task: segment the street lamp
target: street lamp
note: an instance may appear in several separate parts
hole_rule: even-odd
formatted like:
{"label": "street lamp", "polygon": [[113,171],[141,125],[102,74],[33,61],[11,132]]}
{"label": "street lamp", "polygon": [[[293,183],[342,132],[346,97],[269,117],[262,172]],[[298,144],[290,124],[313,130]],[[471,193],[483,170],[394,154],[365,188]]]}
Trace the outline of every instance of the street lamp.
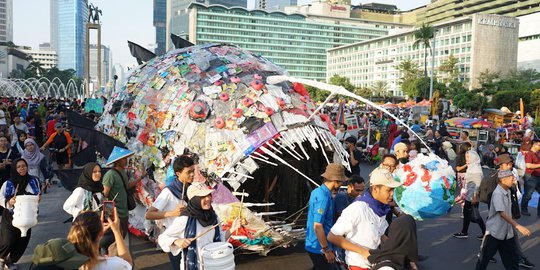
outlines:
{"label": "street lamp", "polygon": [[432,61],[431,66],[432,72],[430,80],[430,94],[429,96],[430,100],[431,100],[433,93],[434,72],[435,60],[436,39],[436,35],[438,31],[439,30],[435,30],[433,37],[432,56]]}

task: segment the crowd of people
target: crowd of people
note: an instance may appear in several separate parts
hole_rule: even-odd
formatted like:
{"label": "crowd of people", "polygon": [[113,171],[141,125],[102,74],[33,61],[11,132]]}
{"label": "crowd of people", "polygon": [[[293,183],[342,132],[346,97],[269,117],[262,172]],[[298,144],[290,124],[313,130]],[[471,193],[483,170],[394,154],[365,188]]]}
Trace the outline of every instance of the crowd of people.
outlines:
{"label": "crowd of people", "polygon": [[[491,147],[485,154],[469,139],[466,131],[461,132],[459,140],[449,140],[445,125],[431,118],[425,123],[413,122],[410,130],[400,127],[391,118],[379,117],[373,113],[361,115],[362,132],[351,135],[346,124],[339,124],[336,136],[349,154],[350,170],[337,163],[329,163],[321,176],[323,184],[312,191],[308,205],[305,247],[315,269],[418,269],[418,262],[428,258],[419,254],[416,223],[413,217],[401,212],[394,200],[394,189],[402,185],[394,177],[395,172],[423,151],[420,138],[427,142],[433,153],[454,163],[457,176],[456,203],[462,207],[463,228],[452,236],[459,239],[468,238],[470,222],[478,223],[482,234],[476,237],[481,241],[476,269],[486,269],[496,252],[500,253],[505,270],[533,266],[521,249],[517,235],[529,236],[532,232],[515,221],[522,215],[529,215],[528,204],[534,191],[540,192],[540,141],[532,132],[522,145],[521,152],[525,166],[522,176],[514,166],[515,160],[511,155]],[[134,208],[130,191],[145,177],[145,173],[133,179],[127,172],[128,159],[136,153],[116,146],[105,165],[109,170],[104,173],[101,165],[92,162],[85,165],[77,186],[63,205],[63,210],[73,217],[72,225],[65,238],[53,239],[35,247],[32,269],[133,269],[133,261],[129,249],[128,212]],[[42,152],[54,147],[58,169],[70,168],[73,140],[65,125],[64,103],[34,100],[7,100],[8,111],[1,110],[0,121],[0,177],[2,181],[0,196],[2,211],[0,247],[0,268],[17,269],[15,264],[26,250],[31,234],[30,229],[24,238],[12,222],[17,196],[28,195],[41,197],[50,174],[50,158]],[[183,155],[175,158],[171,165],[175,176],[146,211],[145,219],[157,222],[162,230],[157,240],[161,249],[168,254],[172,269],[190,270],[203,268],[200,256],[201,248],[210,243],[227,241],[232,233],[242,226],[243,221],[238,218],[225,230],[212,206],[212,189],[202,183],[193,183],[196,161],[191,155]],[[363,159],[374,160],[377,155],[379,163],[366,180],[360,176],[360,164]],[[377,154],[368,151],[366,127],[373,124],[378,126],[372,142],[379,146]],[[479,202],[487,203],[489,211],[486,221],[478,214]],[[482,164],[498,168],[493,172],[485,175]],[[517,199],[522,193],[521,206]]]}
{"label": "crowd of people", "polygon": [[[459,239],[468,238],[470,222],[478,223],[482,233],[475,238],[481,241],[476,269],[487,269],[489,263],[497,263],[493,256],[499,251],[505,269],[531,268],[535,267],[523,252],[518,240],[518,235],[530,236],[531,232],[516,221],[521,215],[530,216],[528,205],[534,191],[540,192],[540,140],[529,128],[525,133],[518,157],[522,159],[523,174],[515,165],[515,159],[503,145],[479,147],[469,139],[469,133],[463,129],[458,140],[451,138],[443,121],[430,118],[424,123],[409,121],[410,129],[400,126],[392,119],[371,111],[358,116],[360,130],[357,135],[349,132],[347,124],[339,124],[336,136],[350,155],[349,164],[351,171],[347,173],[345,167],[337,164],[330,164],[321,176],[325,183],[312,192],[309,203],[305,248],[310,257],[315,269],[417,269],[417,262],[427,257],[418,254],[416,224],[411,216],[401,213],[392,198],[394,189],[400,185],[392,175],[396,170],[417,156],[419,152],[429,152],[419,139],[426,141],[431,152],[453,164],[456,172],[457,186],[455,191],[456,205],[460,205],[462,210],[462,229],[452,236]],[[380,165],[369,174],[368,188],[362,193],[354,192],[360,171],[359,160],[373,161],[375,156]],[[487,220],[483,219],[478,210],[480,202],[486,203],[489,210]],[[344,194],[338,190],[343,185],[347,185],[347,190]],[[408,114],[397,115],[407,123]],[[484,171],[489,168],[494,170],[484,176]],[[371,135],[368,145],[368,128]],[[521,206],[518,201],[522,193]]]}

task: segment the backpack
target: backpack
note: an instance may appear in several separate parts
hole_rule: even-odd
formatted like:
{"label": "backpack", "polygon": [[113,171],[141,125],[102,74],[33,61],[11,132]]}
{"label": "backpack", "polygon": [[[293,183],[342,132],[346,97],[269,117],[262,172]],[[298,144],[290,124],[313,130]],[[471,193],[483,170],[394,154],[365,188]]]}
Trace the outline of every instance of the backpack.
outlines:
{"label": "backpack", "polygon": [[483,179],[481,182],[479,189],[479,201],[485,203],[489,204],[490,203],[492,194],[498,184],[498,172],[496,169],[493,173],[489,174],[489,176]]}

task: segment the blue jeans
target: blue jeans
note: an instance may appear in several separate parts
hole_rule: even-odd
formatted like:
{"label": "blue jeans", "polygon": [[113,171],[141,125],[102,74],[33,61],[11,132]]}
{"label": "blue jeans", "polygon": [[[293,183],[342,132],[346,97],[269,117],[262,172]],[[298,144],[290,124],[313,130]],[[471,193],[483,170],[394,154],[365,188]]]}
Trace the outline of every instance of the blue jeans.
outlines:
{"label": "blue jeans", "polygon": [[[524,194],[522,199],[521,206],[522,211],[527,211],[528,208],[528,204],[535,190],[540,194],[540,176],[525,175],[524,184]],[[540,197],[539,199],[539,204],[537,210],[537,211],[540,215]]]}

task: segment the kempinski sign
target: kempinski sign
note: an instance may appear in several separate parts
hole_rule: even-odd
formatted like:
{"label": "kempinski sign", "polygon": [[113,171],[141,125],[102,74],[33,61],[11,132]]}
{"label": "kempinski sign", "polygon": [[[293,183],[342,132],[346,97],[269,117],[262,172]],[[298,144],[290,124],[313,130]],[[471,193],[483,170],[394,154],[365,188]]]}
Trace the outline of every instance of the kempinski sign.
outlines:
{"label": "kempinski sign", "polygon": [[478,24],[494,26],[508,28],[517,28],[518,23],[515,21],[509,21],[501,18],[485,17],[479,17],[478,20]]}

